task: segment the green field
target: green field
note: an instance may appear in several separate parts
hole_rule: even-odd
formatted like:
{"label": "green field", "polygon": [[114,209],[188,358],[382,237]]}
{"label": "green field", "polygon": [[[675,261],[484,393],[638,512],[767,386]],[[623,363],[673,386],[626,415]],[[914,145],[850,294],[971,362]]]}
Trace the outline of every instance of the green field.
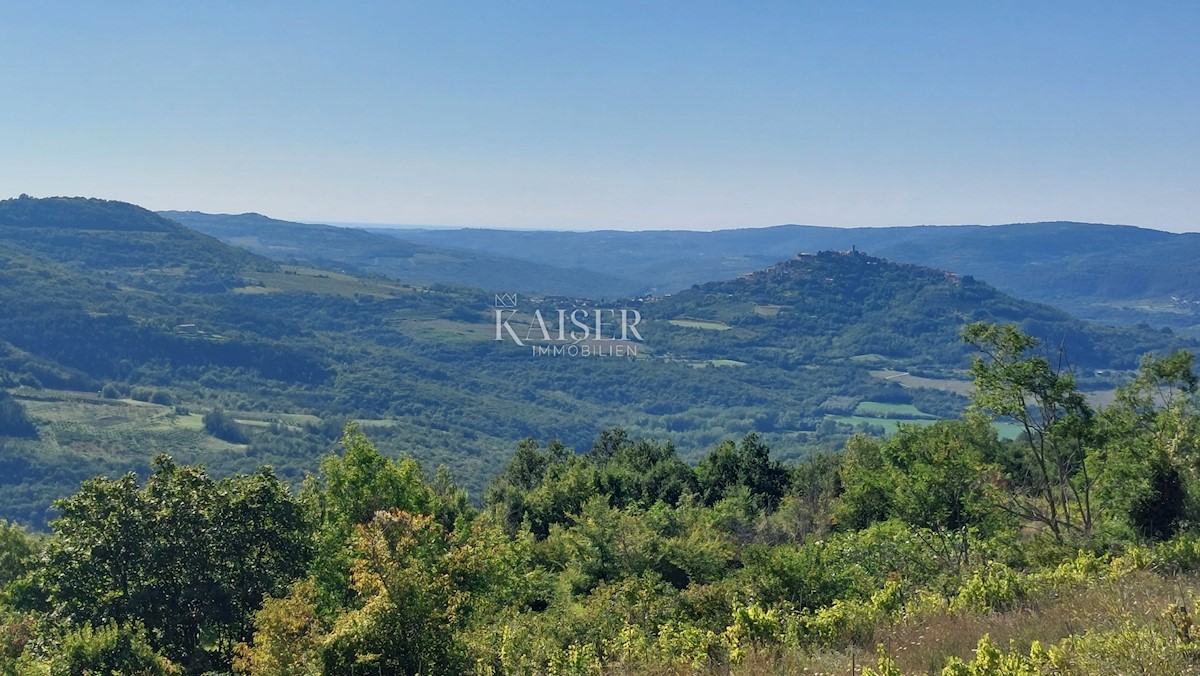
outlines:
{"label": "green field", "polygon": [[396,283],[392,284],[360,279],[341,273],[298,266],[283,265],[278,272],[256,272],[246,276],[252,281],[258,281],[262,285],[250,285],[236,289],[235,293],[246,294],[274,293],[282,291],[315,293],[321,295],[332,295],[346,297],[369,295],[384,297],[392,297],[415,292],[414,287]]}
{"label": "green field", "polygon": [[495,323],[481,321],[473,323],[448,319],[428,319],[406,320],[401,318],[391,321],[399,328],[409,335],[439,340],[469,341],[492,340],[495,335]]}
{"label": "green field", "polygon": [[203,431],[202,415],[194,413],[178,415],[173,407],[128,400],[110,400],[73,393],[42,390],[17,396],[37,429],[42,442],[48,447],[61,451],[69,450],[87,455],[113,458],[120,457],[148,457],[161,453],[194,457],[198,453],[225,453],[241,447],[214,438]]}
{"label": "green field", "polygon": [[680,327],[722,331],[728,330],[733,328],[722,322],[717,321],[693,319],[689,318],[680,318],[676,319],[668,320],[668,323]]}
{"label": "green field", "polygon": [[883,369],[879,370],[873,370],[869,373],[874,377],[895,382],[904,387],[922,387],[951,392],[965,396],[970,396],[973,386],[970,381],[944,378],[940,379],[914,376],[906,372],[897,371],[890,369]]}
{"label": "green field", "polygon": [[841,424],[856,426],[864,424],[883,427],[887,435],[895,434],[900,424],[912,424],[924,426],[936,423],[936,419],[929,418],[919,419],[901,419],[860,416],[839,416],[829,415],[825,418]]}
{"label": "green field", "polygon": [[874,353],[870,353],[866,354],[855,355],[850,357],[851,361],[859,363],[876,363],[889,361],[886,357],[882,355]]}
{"label": "green field", "polygon": [[356,419],[355,422],[361,427],[365,429],[372,428],[394,428],[400,426],[401,421],[394,419]]}
{"label": "green field", "polygon": [[[879,426],[883,427],[887,435],[894,434],[900,424],[914,424],[925,426],[937,422],[940,418],[925,413],[910,404],[891,404],[879,402],[865,401],[859,403],[853,415],[829,415],[825,417],[841,424],[856,426],[863,424]],[[993,425],[1000,437],[1006,439],[1015,439],[1024,431],[1021,426],[1012,422],[994,421]]]}
{"label": "green field", "polygon": [[[23,388],[13,393],[37,428],[40,439],[54,448],[107,456],[143,456],[163,452],[168,454],[193,456],[197,453],[225,453],[245,448],[214,438],[204,430],[203,413],[192,410],[182,412],[173,407],[129,399],[104,399],[93,393]],[[301,431],[304,425],[319,424],[320,418],[307,414],[228,411],[239,425],[252,428],[266,428],[276,424],[293,431]],[[368,425],[389,424],[389,421],[363,421]]]}
{"label": "green field", "polygon": [[1006,439],[1016,439],[1024,432],[1024,428],[1020,424],[1011,422],[1006,422],[994,421],[993,425],[996,429],[1000,437]]}
{"label": "green field", "polygon": [[910,404],[896,404],[867,401],[863,401],[858,404],[855,410],[855,415],[870,417],[896,419],[936,419],[936,417],[925,413]]}
{"label": "green field", "polygon": [[[969,397],[974,386],[970,381],[954,379],[943,379],[914,376],[906,372],[897,371],[892,369],[881,369],[869,371],[873,377],[895,382],[906,388],[915,387],[922,387],[951,392]],[[1116,399],[1116,389],[1106,389],[1083,392],[1089,403],[1095,408],[1110,406]]]}
{"label": "green field", "polygon": [[748,364],[742,361],[727,359],[710,359],[708,360],[703,360],[690,363],[691,366],[695,368],[703,368],[711,366],[716,367],[734,367],[745,366]]}

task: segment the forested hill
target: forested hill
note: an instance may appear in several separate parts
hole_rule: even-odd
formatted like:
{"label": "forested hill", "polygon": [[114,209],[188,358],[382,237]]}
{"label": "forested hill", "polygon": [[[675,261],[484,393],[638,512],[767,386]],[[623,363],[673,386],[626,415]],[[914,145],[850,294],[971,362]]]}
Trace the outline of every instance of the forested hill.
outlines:
{"label": "forested hill", "polygon": [[447,247],[402,240],[382,234],[354,228],[284,221],[253,213],[235,215],[202,213],[193,211],[163,211],[162,215],[227,243],[279,261],[306,263],[364,274],[379,274],[418,284],[447,283],[496,291],[572,295],[626,296],[636,294],[644,285],[613,272],[596,271],[580,274],[579,267],[556,267],[554,257],[539,260],[488,253],[461,247]]}
{"label": "forested hill", "polygon": [[1069,363],[1092,369],[1134,369],[1141,353],[1186,344],[1168,330],[1157,332],[1086,324],[1050,306],[1013,298],[970,276],[883,260],[854,250],[803,254],[739,278],[696,286],[657,302],[652,315],[676,319],[674,324],[687,326],[690,318],[728,330],[693,331],[689,349],[709,357],[718,353],[765,354],[802,362],[844,359],[881,362],[925,370],[964,363],[967,350],[959,336],[962,325],[976,321],[1017,324],[1052,348],[1061,346]]}
{"label": "forested hill", "polygon": [[111,281],[160,292],[168,290],[208,292],[239,286],[242,274],[248,269],[268,271],[279,268],[274,262],[220,242],[140,207],[126,203],[96,199],[57,197],[38,199],[24,197],[0,201],[0,244],[20,252],[49,258],[75,271],[105,272]]}

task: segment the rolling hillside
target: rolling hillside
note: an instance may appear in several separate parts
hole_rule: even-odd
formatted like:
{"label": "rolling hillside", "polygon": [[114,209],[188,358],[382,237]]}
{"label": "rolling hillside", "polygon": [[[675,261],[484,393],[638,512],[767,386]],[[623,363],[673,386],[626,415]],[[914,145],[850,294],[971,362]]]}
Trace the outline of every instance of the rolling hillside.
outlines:
{"label": "rolling hillside", "polygon": [[282,221],[256,214],[216,215],[190,211],[165,211],[161,215],[227,243],[278,261],[305,263],[327,268],[341,269],[358,274],[374,274],[419,284],[445,283],[508,292],[578,295],[589,295],[598,289],[606,296],[626,296],[638,293],[641,284],[600,270],[582,276],[576,267],[559,267],[551,263],[553,257],[542,260],[487,253],[467,247],[446,247],[406,241],[359,229]]}
{"label": "rolling hillside", "polygon": [[[1107,329],[1086,325],[1050,308],[1012,299],[988,285],[950,274],[851,253],[793,257],[742,278],[706,284],[671,296],[600,304],[564,296],[516,297],[515,333],[534,344],[519,345],[506,333],[497,340],[495,292],[448,286],[428,287],[308,266],[282,264],[229,246],[130,204],[61,198],[0,202],[0,378],[35,426],[36,438],[0,437],[0,516],[40,525],[53,498],[72,492],[81,477],[145,468],[155,453],[165,452],[223,474],[271,463],[288,481],[299,482],[352,418],[389,454],[412,453],[430,470],[443,463],[477,496],[522,438],[559,439],[585,449],[602,429],[624,426],[632,435],[672,440],[684,458],[697,459],[723,440],[760,432],[779,458],[802,458],[817,449],[837,447],[854,430],[883,431],[901,420],[922,423],[960,411],[961,374],[968,352],[957,335],[966,320],[1017,321],[1090,370],[1132,369],[1139,353],[1182,343],[1162,332]],[[546,318],[610,309],[637,313],[641,338],[622,341],[622,356],[612,356],[614,341],[573,341],[529,325],[535,309]],[[242,438],[218,439],[202,418],[222,408]],[[555,345],[586,345],[596,357],[537,352]],[[888,374],[906,372],[925,379],[899,382]]]}

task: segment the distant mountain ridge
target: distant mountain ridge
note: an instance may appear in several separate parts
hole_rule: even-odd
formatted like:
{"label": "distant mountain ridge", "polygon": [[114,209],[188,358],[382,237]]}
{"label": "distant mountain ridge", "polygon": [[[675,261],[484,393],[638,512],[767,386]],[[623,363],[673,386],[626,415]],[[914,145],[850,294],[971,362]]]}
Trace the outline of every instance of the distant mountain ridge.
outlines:
{"label": "distant mountain ridge", "polygon": [[696,284],[745,274],[801,252],[852,248],[898,262],[913,263],[975,276],[1014,296],[1054,305],[1084,319],[1126,325],[1144,322],[1200,333],[1200,233],[1173,234],[1139,227],[1065,222],[1027,224],[854,228],[790,225],[705,232],[679,231],[538,232],[493,230],[375,230],[398,239],[440,246],[451,246],[519,258],[550,260],[587,271],[619,270],[623,276],[641,282],[647,291],[673,292]]}
{"label": "distant mountain ridge", "polygon": [[1150,324],[1200,334],[1200,233],[1175,234],[1132,226],[1061,222],[990,225],[910,226],[855,228],[791,225],[711,231],[523,231],[470,228],[466,229],[348,228],[277,221],[255,213],[235,216],[182,212],[161,213],[224,241],[278,260],[299,260],[421,283],[443,282],[506,291],[602,298],[672,293],[700,283],[731,278],[763,268],[799,253],[856,248],[883,258],[971,275],[1011,295],[1057,306],[1082,319],[1119,325]]}
{"label": "distant mountain ridge", "polygon": [[159,214],[232,245],[275,260],[317,264],[324,267],[341,268],[360,274],[379,274],[408,282],[421,284],[446,283],[505,292],[548,293],[582,296],[600,288],[606,296],[633,295],[641,289],[638,282],[598,270],[582,276],[578,269],[557,266],[552,259],[541,260],[490,253],[468,248],[411,242],[356,228],[282,221],[254,213],[236,215],[203,213],[192,211],[164,211]]}

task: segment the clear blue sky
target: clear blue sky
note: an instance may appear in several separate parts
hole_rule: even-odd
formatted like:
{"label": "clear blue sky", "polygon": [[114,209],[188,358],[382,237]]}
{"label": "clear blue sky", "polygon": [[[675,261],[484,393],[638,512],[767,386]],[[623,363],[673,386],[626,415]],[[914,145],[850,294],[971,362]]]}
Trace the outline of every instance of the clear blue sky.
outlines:
{"label": "clear blue sky", "polygon": [[0,196],[86,195],[131,201],[151,208],[263,213],[285,219],[546,228],[716,228],[801,223],[847,226],[935,223],[990,223],[1062,219],[1125,223],[1172,230],[1200,230],[1200,2],[1176,2],[798,2],[613,1],[471,2],[114,2],[5,2],[0,20]]}

